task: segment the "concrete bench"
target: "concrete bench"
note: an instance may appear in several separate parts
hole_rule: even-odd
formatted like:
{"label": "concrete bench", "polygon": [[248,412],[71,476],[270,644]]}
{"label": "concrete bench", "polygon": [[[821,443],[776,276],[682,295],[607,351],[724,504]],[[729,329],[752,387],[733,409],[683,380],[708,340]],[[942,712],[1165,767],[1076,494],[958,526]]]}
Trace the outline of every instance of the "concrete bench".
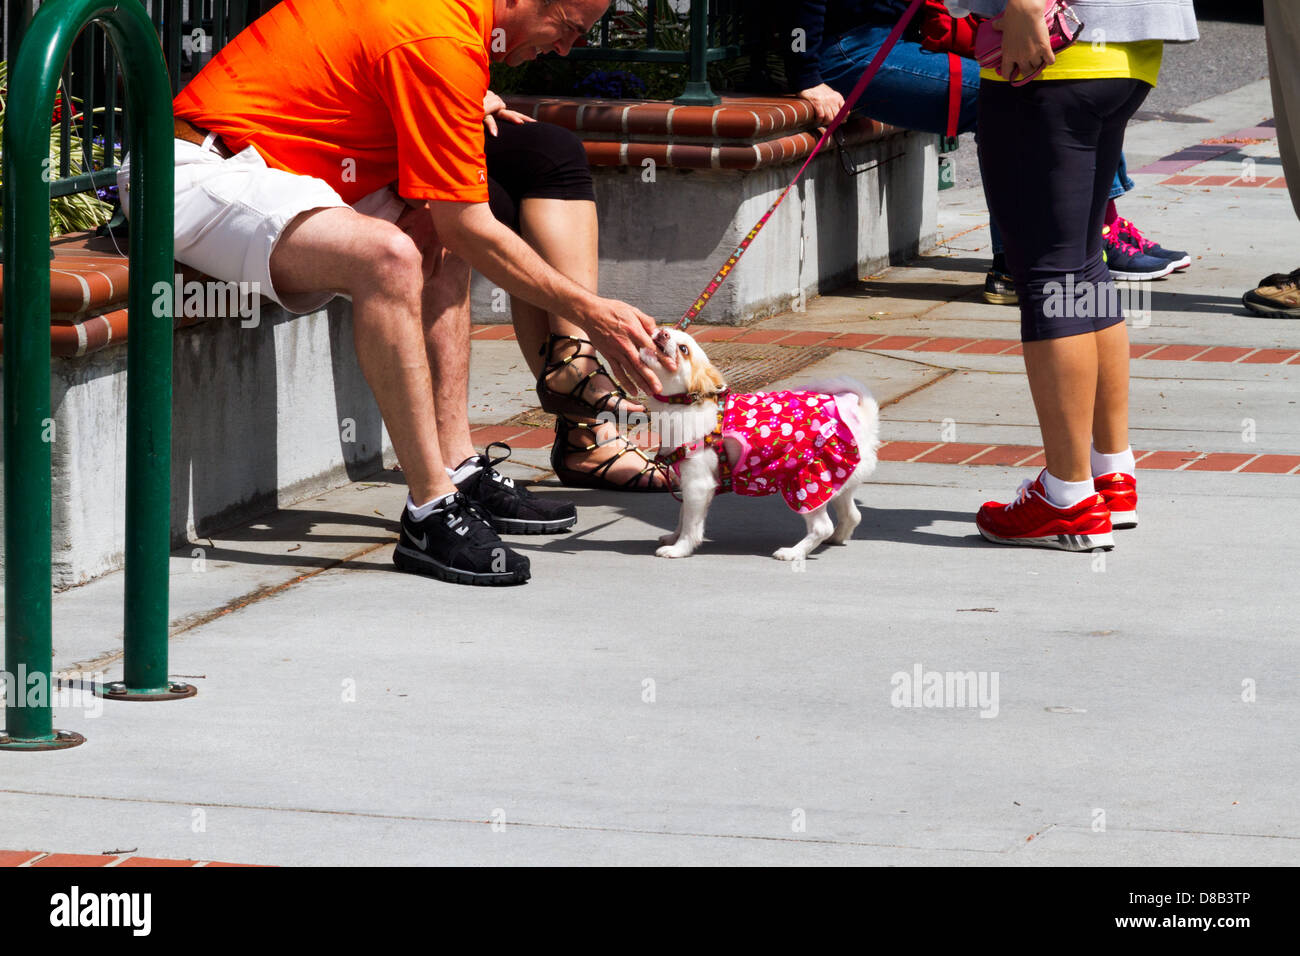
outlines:
{"label": "concrete bench", "polygon": [[[207,315],[186,307],[185,286],[205,290],[198,272],[177,266],[182,283],[173,356],[172,526],[174,547],[192,537],[212,534],[288,504],[376,473],[392,450],[374,401],[355,360],[349,307],[342,299],[312,315],[292,316],[266,301],[259,302],[254,321],[239,314]],[[51,277],[53,524],[54,583],[59,589],[77,585],[121,566],[124,544],[127,297],[128,264],[109,239],[76,234],[52,241]]]}
{"label": "concrete bench", "polygon": [[[609,101],[515,96],[506,98],[511,108],[574,131],[584,143],[594,175],[600,225],[601,293],[627,300],[664,322],[678,318],[806,160],[821,135],[809,104],[797,98],[725,98],[719,107],[680,107],[661,102]],[[844,157],[837,143],[828,144],[703,313],[702,322],[741,324],[790,309],[800,299],[847,284],[887,263],[905,260],[934,242],[937,192],[937,137],[854,118],[843,126]],[[508,322],[504,300],[485,279],[475,278],[474,317],[479,322]]]}

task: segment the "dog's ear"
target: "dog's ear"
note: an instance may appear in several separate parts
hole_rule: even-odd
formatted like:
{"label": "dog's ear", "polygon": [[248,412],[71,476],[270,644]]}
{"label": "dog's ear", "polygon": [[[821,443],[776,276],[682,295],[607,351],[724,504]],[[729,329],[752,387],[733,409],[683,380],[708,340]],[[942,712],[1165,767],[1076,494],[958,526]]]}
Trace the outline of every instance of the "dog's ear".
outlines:
{"label": "dog's ear", "polygon": [[697,351],[695,356],[704,360],[693,366],[690,379],[688,383],[688,391],[703,398],[715,396],[726,389],[726,384],[720,372],[704,357],[702,353]]}

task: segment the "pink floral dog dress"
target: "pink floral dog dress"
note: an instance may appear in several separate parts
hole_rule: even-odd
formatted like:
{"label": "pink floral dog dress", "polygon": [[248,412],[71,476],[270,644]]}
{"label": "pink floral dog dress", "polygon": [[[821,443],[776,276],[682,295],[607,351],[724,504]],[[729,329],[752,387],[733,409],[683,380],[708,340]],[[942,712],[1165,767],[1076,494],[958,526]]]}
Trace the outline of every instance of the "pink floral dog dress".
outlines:
{"label": "pink floral dog dress", "polygon": [[[780,492],[792,510],[804,515],[828,503],[858,466],[862,457],[850,422],[859,423],[857,395],[836,396],[808,391],[783,391],[746,394],[724,393],[720,398],[717,428],[711,434],[669,452],[662,450],[657,460],[671,469],[679,469],[681,461],[711,446],[719,453],[720,492],[731,490],[745,496],[763,496]],[[733,457],[724,441],[729,438],[740,447]]]}

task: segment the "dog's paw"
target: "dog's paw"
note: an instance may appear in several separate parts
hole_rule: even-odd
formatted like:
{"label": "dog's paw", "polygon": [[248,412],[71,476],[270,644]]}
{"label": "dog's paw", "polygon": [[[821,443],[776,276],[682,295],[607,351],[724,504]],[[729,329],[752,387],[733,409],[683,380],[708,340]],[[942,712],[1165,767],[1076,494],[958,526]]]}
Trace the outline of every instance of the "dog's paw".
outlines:
{"label": "dog's paw", "polygon": [[773,553],[773,557],[779,560],[786,561],[794,561],[805,557],[804,552],[799,547],[787,547],[779,549]]}
{"label": "dog's paw", "polygon": [[658,544],[665,546],[675,545],[679,537],[678,532],[671,532],[660,536],[658,539]]}
{"label": "dog's paw", "polygon": [[657,549],[656,556],[663,558],[679,558],[690,557],[692,550],[675,544],[663,546]]}

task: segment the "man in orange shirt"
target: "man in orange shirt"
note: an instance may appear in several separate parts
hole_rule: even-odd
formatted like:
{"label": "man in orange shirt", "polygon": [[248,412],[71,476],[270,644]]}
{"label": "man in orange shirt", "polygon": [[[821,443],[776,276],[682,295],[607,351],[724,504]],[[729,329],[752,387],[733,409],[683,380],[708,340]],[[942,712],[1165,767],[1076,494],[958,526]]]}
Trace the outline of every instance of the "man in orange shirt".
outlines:
{"label": "man in orange shirt", "polygon": [[339,293],[352,299],[355,347],[410,488],[394,559],[399,568],[466,584],[517,584],[529,579],[529,561],[502,544],[495,530],[540,533],[569,529],[577,520],[572,504],[548,504],[499,475],[470,442],[467,406],[469,347],[468,279],[470,266],[515,296],[570,318],[585,330],[620,380],[656,392],[660,384],[636,357],[650,343],[655,321],[630,305],[600,297],[551,268],[489,211],[483,147],[483,110],[490,59],[516,65],[549,50],[564,54],[604,13],[608,0],[401,0],[349,5],[339,0],[283,0],[228,44],[176,98],[176,258],[220,280],[257,281],[261,291],[293,312],[315,311]]}

